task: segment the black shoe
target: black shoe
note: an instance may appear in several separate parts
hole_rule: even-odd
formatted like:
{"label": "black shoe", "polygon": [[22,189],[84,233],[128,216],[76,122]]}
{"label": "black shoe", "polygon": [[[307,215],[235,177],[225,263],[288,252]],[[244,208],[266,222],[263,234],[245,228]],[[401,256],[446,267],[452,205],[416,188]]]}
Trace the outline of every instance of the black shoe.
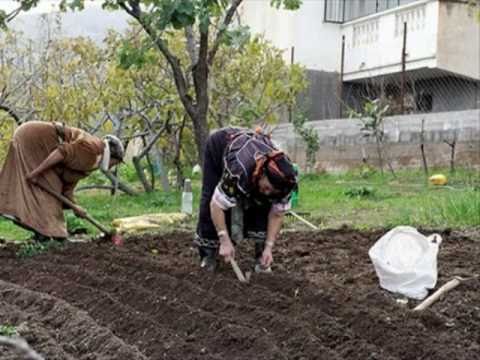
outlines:
{"label": "black shoe", "polygon": [[216,270],[217,266],[217,262],[216,257],[217,253],[217,249],[213,248],[203,247],[199,247],[200,263],[200,267],[205,270],[210,272],[214,272]]}
{"label": "black shoe", "polygon": [[52,240],[52,238],[48,236],[46,236],[37,232],[36,232],[33,237],[32,240],[34,240],[36,242],[42,243],[46,243]]}

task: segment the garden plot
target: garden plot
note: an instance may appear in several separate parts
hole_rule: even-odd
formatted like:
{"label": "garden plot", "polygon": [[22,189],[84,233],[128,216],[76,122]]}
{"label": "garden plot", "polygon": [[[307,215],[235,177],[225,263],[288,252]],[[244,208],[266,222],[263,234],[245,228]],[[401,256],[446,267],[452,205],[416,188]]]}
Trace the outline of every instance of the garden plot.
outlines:
{"label": "garden plot", "polygon": [[[75,243],[28,258],[17,258],[13,246],[0,249],[0,325],[7,324],[25,338],[33,348],[47,359],[341,359],[478,359],[480,352],[480,280],[465,282],[424,312],[414,314],[411,310],[418,302],[412,301],[405,305],[380,288],[367,253],[369,248],[384,232],[362,232],[343,230],[286,234],[276,244],[274,274],[253,275],[249,284],[238,283],[232,270],[224,264],[216,275],[199,271],[197,255],[191,247],[191,234],[179,233],[126,239],[124,247],[115,247],[108,243]],[[444,240],[439,255],[439,285],[456,276],[474,275],[480,268],[480,244],[477,234],[441,233]],[[245,243],[239,246],[237,257],[241,268],[248,271],[252,264],[253,247]],[[0,359],[19,359],[11,350],[0,347]]]}

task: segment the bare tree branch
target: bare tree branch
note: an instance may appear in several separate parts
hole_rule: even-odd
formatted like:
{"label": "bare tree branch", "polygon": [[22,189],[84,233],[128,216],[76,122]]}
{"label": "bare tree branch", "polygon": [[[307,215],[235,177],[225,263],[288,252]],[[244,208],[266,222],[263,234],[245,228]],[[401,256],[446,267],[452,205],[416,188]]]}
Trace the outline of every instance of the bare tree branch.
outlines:
{"label": "bare tree branch", "polygon": [[226,14],[222,25],[221,25],[220,29],[217,34],[212,47],[209,53],[208,60],[208,64],[211,66],[218,50],[223,36],[232,20],[238,8],[243,0],[233,0],[231,5]]}
{"label": "bare tree branch", "polygon": [[5,19],[5,23],[7,23],[11,21],[18,15],[19,15],[23,8],[22,9],[22,6],[19,7],[8,14]]}
{"label": "bare tree branch", "polygon": [[113,183],[111,184],[118,184],[118,189],[119,189],[126,193],[130,195],[136,195],[136,192],[127,185],[119,180],[119,179],[109,171],[107,171],[101,170],[104,175]]}
{"label": "bare tree branch", "polygon": [[185,34],[187,41],[187,50],[191,60],[192,65],[197,63],[198,61],[198,57],[196,47],[196,42],[195,35],[193,31],[192,26],[189,26],[185,28]]}
{"label": "bare tree branch", "polygon": [[119,1],[120,7],[126,11],[130,15],[137,20],[137,21],[143,28],[150,37],[158,49],[164,56],[171,67],[180,98],[187,112],[193,117],[195,116],[196,110],[192,100],[188,93],[188,89],[185,77],[181,67],[180,60],[171,52],[166,44],[161,37],[159,37],[156,31],[149,22],[148,23],[141,10],[138,0],[129,0],[130,8],[126,5],[125,1]]}
{"label": "bare tree branch", "polygon": [[0,104],[0,110],[4,110],[6,112],[12,117],[13,117],[15,121],[17,124],[21,124],[21,120],[19,116],[18,116],[14,110],[7,106],[2,104]]}

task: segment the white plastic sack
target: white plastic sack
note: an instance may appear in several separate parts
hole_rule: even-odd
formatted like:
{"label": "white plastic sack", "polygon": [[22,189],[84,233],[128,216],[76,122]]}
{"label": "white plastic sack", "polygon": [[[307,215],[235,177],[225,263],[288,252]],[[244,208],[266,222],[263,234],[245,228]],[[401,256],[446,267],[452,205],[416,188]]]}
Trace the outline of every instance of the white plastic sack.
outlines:
{"label": "white plastic sack", "polygon": [[442,240],[439,234],[434,234],[426,237],[418,232],[415,228],[407,226],[400,226],[391,230],[379,239],[369,251],[369,255],[374,266],[382,288],[395,293],[400,293],[408,297],[420,300],[426,297],[428,290],[435,287],[437,280],[437,257],[439,246]]}

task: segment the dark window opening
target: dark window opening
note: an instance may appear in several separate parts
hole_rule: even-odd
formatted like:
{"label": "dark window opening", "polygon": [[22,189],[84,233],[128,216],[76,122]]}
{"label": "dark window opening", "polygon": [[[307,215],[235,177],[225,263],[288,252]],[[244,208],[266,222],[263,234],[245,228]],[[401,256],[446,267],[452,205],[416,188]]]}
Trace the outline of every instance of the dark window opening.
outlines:
{"label": "dark window opening", "polygon": [[416,105],[417,111],[422,112],[431,112],[433,109],[433,98],[432,94],[426,93],[422,93],[417,95],[416,100]]}
{"label": "dark window opening", "polygon": [[324,18],[324,22],[333,23],[343,23],[358,18],[366,16],[383,11],[408,4],[420,0],[325,0]]}

